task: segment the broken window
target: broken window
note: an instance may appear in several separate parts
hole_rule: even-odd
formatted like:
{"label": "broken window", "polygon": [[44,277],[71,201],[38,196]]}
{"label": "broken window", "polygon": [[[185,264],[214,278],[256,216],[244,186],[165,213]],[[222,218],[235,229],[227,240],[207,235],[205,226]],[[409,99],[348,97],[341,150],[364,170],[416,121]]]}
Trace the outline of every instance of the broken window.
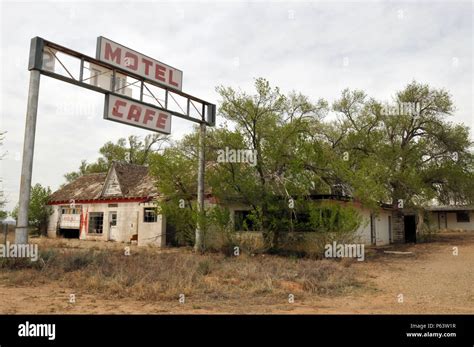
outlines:
{"label": "broken window", "polygon": [[74,208],[67,206],[61,206],[61,214],[81,214],[82,211],[81,206],[77,206]]}
{"label": "broken window", "polygon": [[463,222],[469,223],[470,221],[470,216],[468,211],[458,211],[460,212],[456,212],[456,218],[458,223],[465,223]]}
{"label": "broken window", "polygon": [[101,212],[91,212],[89,215],[89,227],[88,231],[89,233],[102,234],[103,230],[103,213]]}
{"label": "broken window", "polygon": [[144,208],[144,222],[147,223],[153,223],[157,221],[157,216],[156,209],[154,208]]}

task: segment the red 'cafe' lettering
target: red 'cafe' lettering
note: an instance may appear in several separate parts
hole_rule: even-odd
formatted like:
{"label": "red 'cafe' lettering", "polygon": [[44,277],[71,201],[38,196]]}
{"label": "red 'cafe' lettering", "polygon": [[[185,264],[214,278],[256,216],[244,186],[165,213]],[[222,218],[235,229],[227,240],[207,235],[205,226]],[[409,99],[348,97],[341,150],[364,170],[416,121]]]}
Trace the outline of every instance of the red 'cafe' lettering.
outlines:
{"label": "red 'cafe' lettering", "polygon": [[160,132],[169,134],[171,130],[171,115],[168,113],[152,107],[134,102],[130,100],[118,97],[114,95],[108,95],[108,107],[106,110],[105,118],[128,124],[153,130]]}

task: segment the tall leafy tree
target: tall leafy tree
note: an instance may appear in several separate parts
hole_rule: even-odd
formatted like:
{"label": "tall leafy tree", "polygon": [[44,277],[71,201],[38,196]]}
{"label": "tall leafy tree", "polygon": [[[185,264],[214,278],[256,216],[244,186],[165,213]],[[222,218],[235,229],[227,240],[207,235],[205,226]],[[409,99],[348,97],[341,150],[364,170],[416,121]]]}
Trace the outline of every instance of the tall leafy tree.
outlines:
{"label": "tall leafy tree", "polygon": [[[313,183],[321,181],[319,176],[305,169],[307,165],[304,161],[306,140],[311,134],[311,124],[319,121],[324,114],[327,104],[323,100],[313,103],[307,97],[295,92],[283,95],[278,88],[272,88],[267,80],[259,78],[255,82],[255,94],[251,95],[244,92],[221,86],[216,88],[222,99],[219,110],[221,116],[236,125],[234,133],[225,129],[212,133],[215,137],[215,147],[222,149],[228,146],[235,149],[246,149],[252,151],[256,159],[254,165],[230,161],[216,165],[209,175],[213,192],[223,200],[228,196],[240,196],[245,204],[252,206],[255,217],[263,233],[268,248],[278,248],[280,234],[283,230],[282,225],[292,218],[292,211],[295,199],[309,193]],[[282,215],[281,210],[287,211]]]}
{"label": "tall leafy tree", "polygon": [[119,161],[132,164],[143,165],[148,164],[150,157],[162,149],[163,145],[169,141],[169,137],[157,133],[148,135],[143,139],[135,135],[131,135],[127,139],[121,138],[115,143],[109,141],[98,150],[101,155],[94,163],[89,163],[85,160],[82,160],[79,169],[64,175],[67,182],[70,182],[85,174],[89,173],[106,172],[109,168],[113,161]]}
{"label": "tall leafy tree", "polygon": [[388,107],[368,97],[361,91],[344,91],[340,99],[333,104],[333,110],[341,117],[326,129],[326,135],[339,157],[347,156],[346,168],[340,172],[356,191],[355,195],[368,196],[382,201],[396,203],[403,200],[404,206],[413,206],[426,204],[435,198],[442,203],[472,203],[474,196],[474,157],[468,127],[460,124],[454,124],[449,118],[454,110],[452,99],[447,90],[434,88],[413,81],[396,94],[392,106]]}
{"label": "tall leafy tree", "polygon": [[[29,226],[34,228],[38,232],[43,235],[47,234],[47,228],[49,217],[52,213],[52,209],[51,206],[47,205],[49,198],[52,193],[50,187],[44,187],[39,183],[32,187],[29,205],[29,210],[28,214]],[[17,219],[18,211],[18,205],[12,212],[12,217]]]}

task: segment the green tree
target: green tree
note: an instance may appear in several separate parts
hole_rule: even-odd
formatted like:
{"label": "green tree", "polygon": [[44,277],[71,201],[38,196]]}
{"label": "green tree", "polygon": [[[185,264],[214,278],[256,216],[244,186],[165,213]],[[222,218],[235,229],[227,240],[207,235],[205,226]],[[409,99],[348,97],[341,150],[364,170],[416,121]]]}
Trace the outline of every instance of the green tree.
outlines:
{"label": "green tree", "polygon": [[287,231],[286,225],[290,225],[295,216],[293,202],[299,197],[310,194],[312,190],[321,185],[321,172],[307,170],[307,162],[308,140],[312,135],[311,131],[313,126],[321,121],[327,110],[327,104],[323,99],[313,103],[304,95],[294,92],[285,95],[280,92],[279,88],[272,88],[267,80],[259,78],[255,82],[255,94],[251,95],[231,88],[218,87],[217,90],[222,99],[219,110],[220,115],[235,124],[235,133],[224,130],[216,133],[218,147],[225,148],[229,143],[234,148],[252,150],[256,157],[255,166],[246,164],[229,162],[218,164],[210,175],[210,180],[213,191],[219,198],[224,199],[228,196],[240,196],[244,203],[251,206],[262,230],[267,248],[278,250],[281,232]]}
{"label": "green tree", "polygon": [[[34,228],[35,231],[45,236],[47,232],[48,221],[49,217],[52,214],[52,210],[51,206],[47,205],[49,198],[52,193],[50,187],[44,187],[39,183],[32,187],[31,191],[31,195],[29,205],[29,210],[28,214],[29,226]],[[18,204],[11,214],[14,219],[17,219],[18,211]]]}
{"label": "green tree", "polygon": [[147,164],[152,156],[161,150],[163,145],[169,141],[169,137],[157,133],[148,135],[143,139],[135,135],[131,135],[127,139],[121,138],[115,143],[109,141],[102,146],[99,150],[100,156],[94,163],[89,163],[85,160],[82,160],[79,170],[67,173],[64,176],[68,183],[87,173],[107,172],[113,161],[119,161],[132,164],[143,165]]}
{"label": "green tree", "polygon": [[342,165],[339,171],[341,177],[355,189],[355,195],[369,197],[377,201],[397,203],[401,200],[405,206],[424,205],[434,198],[443,203],[472,203],[474,199],[474,156],[467,126],[452,123],[449,118],[454,110],[452,99],[448,92],[443,89],[437,89],[413,81],[395,95],[393,106],[389,107],[369,98],[361,91],[344,91],[341,98],[333,104],[333,110],[339,114],[339,120],[332,123],[325,131],[336,155],[341,158],[346,154],[347,162],[336,162]]}

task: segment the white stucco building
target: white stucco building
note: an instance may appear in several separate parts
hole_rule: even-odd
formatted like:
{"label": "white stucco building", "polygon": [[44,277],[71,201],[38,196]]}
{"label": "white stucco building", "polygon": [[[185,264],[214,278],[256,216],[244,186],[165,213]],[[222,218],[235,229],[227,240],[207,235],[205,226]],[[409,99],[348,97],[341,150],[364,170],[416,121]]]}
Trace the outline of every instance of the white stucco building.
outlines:
{"label": "white stucco building", "polygon": [[[378,208],[375,211],[363,206],[362,204],[358,202],[338,200],[338,196],[328,196],[328,199],[324,198],[317,200],[328,202],[337,203],[354,208],[359,213],[361,218],[360,225],[356,232],[357,241],[369,245],[375,245],[379,246],[389,244],[393,242],[393,237],[392,228],[393,230],[392,220],[393,208],[386,206]],[[243,232],[243,229],[238,226],[242,225],[243,221],[250,212],[250,207],[242,204],[231,204],[226,206],[230,211],[231,217],[234,221],[235,231]]]}
{"label": "white stucco building", "polygon": [[425,209],[430,213],[431,223],[433,226],[439,230],[455,230],[474,231],[474,206],[432,206]]}
{"label": "white stucco building", "polygon": [[107,173],[95,173],[82,176],[53,193],[49,203],[53,208],[53,213],[50,218],[48,226],[48,237],[57,237],[77,238],[85,240],[95,240],[128,242],[137,241],[138,245],[144,245],[151,244],[159,246],[165,246],[165,221],[162,216],[157,214],[153,200],[158,195],[154,181],[148,172],[148,168],[144,166],[120,163],[115,162]]}

